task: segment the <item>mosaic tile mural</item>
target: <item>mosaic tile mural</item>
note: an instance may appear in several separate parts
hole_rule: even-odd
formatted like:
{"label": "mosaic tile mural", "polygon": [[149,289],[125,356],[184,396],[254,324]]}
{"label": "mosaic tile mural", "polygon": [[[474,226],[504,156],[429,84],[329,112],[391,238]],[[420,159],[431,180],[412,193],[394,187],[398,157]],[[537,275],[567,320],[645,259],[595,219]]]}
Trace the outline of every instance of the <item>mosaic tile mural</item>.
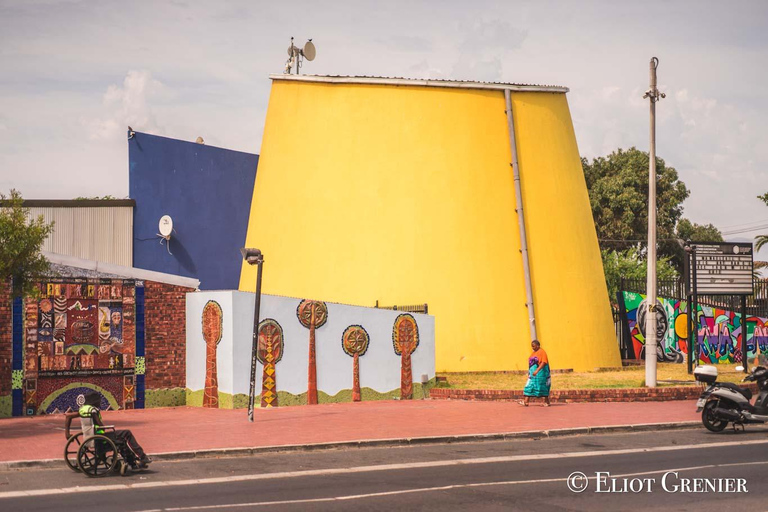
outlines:
{"label": "mosaic tile mural", "polygon": [[413,395],[413,385],[411,356],[419,344],[419,337],[418,326],[413,316],[406,313],[398,316],[395,321],[392,335],[394,350],[396,354],[401,356],[401,399],[412,399]]}
{"label": "mosaic tile mural", "polygon": [[353,357],[353,376],[352,401],[361,401],[359,359],[367,350],[369,344],[370,338],[365,328],[359,325],[352,325],[347,327],[342,335],[342,348],[346,354]]}
{"label": "mosaic tile mural", "polygon": [[14,310],[24,314],[14,314],[14,327],[21,325],[21,343],[14,343],[13,358],[14,369],[21,366],[14,374],[14,390],[19,389],[13,408],[13,415],[47,414],[77,409],[88,390],[96,390],[102,395],[104,408],[131,408],[143,406],[143,387],[137,386],[136,360],[139,354],[143,365],[143,339],[137,345],[135,314],[137,282],[130,280],[103,280],[94,281],[75,281],[53,280],[40,283],[38,297],[15,302]]}
{"label": "mosaic tile mural", "polygon": [[[261,375],[261,387],[255,386],[255,405],[265,408],[321,403],[394,399],[411,399],[423,397],[427,388],[435,384],[434,317],[426,314],[357,306],[264,294],[260,303],[255,375]],[[218,394],[220,408],[247,407],[251,385],[251,359],[253,355],[254,294],[237,291],[203,291],[186,294],[187,341],[186,352],[186,405],[202,407],[206,384],[207,352],[199,320],[207,303],[215,300],[223,310],[223,336],[217,347]],[[306,342],[309,329],[309,350]]]}
{"label": "mosaic tile mural", "polygon": [[277,383],[276,366],[282,358],[284,350],[284,339],[283,330],[279,323],[273,319],[265,319],[259,323],[257,354],[257,360],[263,365],[262,378],[261,407],[278,407]]}
{"label": "mosaic tile mural", "polygon": [[318,404],[317,391],[317,374],[316,351],[316,330],[324,325],[328,318],[328,309],[324,302],[305,299],[300,302],[297,308],[297,317],[302,326],[309,329],[308,387],[307,392],[307,404]]}
{"label": "mosaic tile mural", "polygon": [[205,390],[203,400],[203,407],[214,408],[219,408],[218,385],[217,358],[217,347],[222,338],[223,322],[223,315],[221,307],[216,301],[211,300],[207,302],[202,311],[202,330],[203,336],[206,346],[206,369]]}

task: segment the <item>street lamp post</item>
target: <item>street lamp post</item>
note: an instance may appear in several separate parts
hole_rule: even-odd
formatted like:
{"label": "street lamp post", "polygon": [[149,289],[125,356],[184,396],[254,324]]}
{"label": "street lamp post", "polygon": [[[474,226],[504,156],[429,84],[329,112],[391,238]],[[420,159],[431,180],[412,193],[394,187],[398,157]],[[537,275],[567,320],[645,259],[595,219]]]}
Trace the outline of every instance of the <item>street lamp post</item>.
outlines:
{"label": "street lamp post", "polygon": [[260,309],[261,289],[263,262],[264,260],[263,255],[259,249],[251,248],[241,248],[240,250],[243,257],[246,262],[251,265],[257,265],[257,278],[255,296],[254,315],[254,319],[252,341],[252,349],[250,383],[248,410],[248,416],[249,422],[254,422],[254,409],[256,378],[256,370],[258,343],[258,332]]}
{"label": "street lamp post", "polygon": [[656,246],[656,189],[655,106],[659,99],[666,96],[658,91],[656,71],[659,63],[657,58],[653,57],[650,62],[650,87],[642,97],[650,99],[650,140],[649,163],[649,186],[647,268],[646,306],[648,310],[646,317],[645,340],[645,361],[646,369],[645,378],[647,387],[656,388],[657,380],[657,343],[656,304],[657,289],[656,272],[656,259],[657,255]]}

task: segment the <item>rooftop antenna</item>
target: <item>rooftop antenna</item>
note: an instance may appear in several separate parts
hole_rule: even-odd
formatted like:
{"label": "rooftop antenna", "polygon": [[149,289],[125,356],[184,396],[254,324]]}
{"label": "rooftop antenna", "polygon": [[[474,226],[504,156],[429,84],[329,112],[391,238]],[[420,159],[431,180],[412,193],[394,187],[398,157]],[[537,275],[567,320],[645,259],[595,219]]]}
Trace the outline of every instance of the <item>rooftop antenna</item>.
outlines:
{"label": "rooftop antenna", "polygon": [[291,43],[288,52],[289,58],[286,62],[285,67],[285,74],[291,74],[291,70],[295,68],[297,76],[300,72],[300,68],[303,63],[303,58],[309,61],[313,61],[316,56],[316,49],[310,38],[302,49],[294,45],[294,38],[291,36]]}

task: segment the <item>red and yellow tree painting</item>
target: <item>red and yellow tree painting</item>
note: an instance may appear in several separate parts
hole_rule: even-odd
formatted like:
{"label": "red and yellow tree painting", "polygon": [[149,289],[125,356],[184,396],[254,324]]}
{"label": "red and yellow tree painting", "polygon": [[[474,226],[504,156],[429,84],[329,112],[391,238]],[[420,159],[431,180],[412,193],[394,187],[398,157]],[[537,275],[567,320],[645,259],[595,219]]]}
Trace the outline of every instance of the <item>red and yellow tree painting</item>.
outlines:
{"label": "red and yellow tree painting", "polygon": [[215,408],[219,408],[216,353],[217,346],[222,337],[223,312],[221,307],[216,301],[208,301],[205,305],[202,312],[202,327],[203,337],[206,343],[206,373],[204,394],[203,401],[203,407]]}
{"label": "red and yellow tree painting", "polygon": [[275,319],[266,319],[259,323],[258,338],[257,360],[263,365],[261,403],[261,407],[265,408],[278,406],[278,398],[276,384],[276,364],[282,359],[284,348],[284,342],[283,329]]}
{"label": "red and yellow tree painting", "polygon": [[305,299],[299,305],[297,309],[297,315],[299,320],[302,325],[310,330],[309,345],[308,381],[307,404],[317,404],[317,380],[316,359],[315,336],[315,330],[325,324],[327,320],[328,314],[327,306],[324,302]]}
{"label": "red and yellow tree painting", "polygon": [[419,342],[418,327],[416,321],[412,315],[406,313],[398,316],[395,321],[393,328],[393,345],[396,354],[401,356],[401,399],[412,399],[413,395],[413,383],[411,363],[411,354],[417,349]]}
{"label": "red and yellow tree painting", "polygon": [[353,357],[353,377],[352,400],[358,403],[361,399],[361,394],[359,374],[359,357],[366,353],[369,343],[369,336],[366,330],[360,325],[352,325],[346,328],[342,336],[342,345],[344,352],[348,355]]}

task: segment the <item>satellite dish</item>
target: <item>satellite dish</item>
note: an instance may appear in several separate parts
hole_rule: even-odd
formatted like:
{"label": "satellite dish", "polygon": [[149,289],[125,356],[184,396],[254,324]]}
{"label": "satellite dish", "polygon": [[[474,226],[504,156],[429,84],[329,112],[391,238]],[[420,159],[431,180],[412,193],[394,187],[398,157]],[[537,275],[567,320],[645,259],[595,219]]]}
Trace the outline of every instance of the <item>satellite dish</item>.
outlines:
{"label": "satellite dish", "polygon": [[160,218],[159,224],[159,232],[160,236],[161,236],[167,240],[170,239],[170,236],[173,229],[173,223],[172,219],[169,215],[165,215]]}
{"label": "satellite dish", "polygon": [[315,46],[310,39],[304,46],[302,53],[305,58],[309,61],[313,61],[316,56],[316,50]]}
{"label": "satellite dish", "polygon": [[292,36],[291,40],[291,44],[288,49],[289,58],[286,62],[285,67],[285,74],[291,74],[291,70],[295,68],[297,74],[299,74],[303,59],[310,61],[314,60],[316,56],[316,49],[314,44],[310,38],[303,48],[300,48],[294,45],[294,39]]}

